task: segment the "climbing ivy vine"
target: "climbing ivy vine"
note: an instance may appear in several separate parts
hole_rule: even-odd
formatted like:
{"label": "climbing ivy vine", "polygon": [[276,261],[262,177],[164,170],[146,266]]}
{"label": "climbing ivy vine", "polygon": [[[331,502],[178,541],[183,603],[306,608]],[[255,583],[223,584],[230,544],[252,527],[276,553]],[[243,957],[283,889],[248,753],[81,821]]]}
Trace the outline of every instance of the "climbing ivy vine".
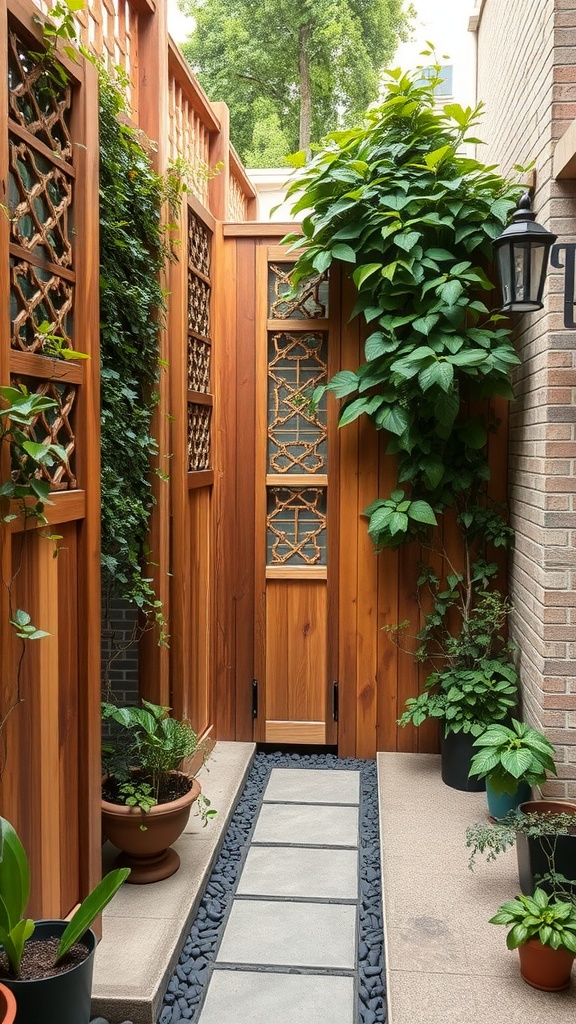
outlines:
{"label": "climbing ivy vine", "polygon": [[145,565],[149,556],[147,541],[150,513],[154,503],[149,464],[158,454],[158,445],[151,431],[152,416],[158,401],[158,383],[161,370],[158,333],[166,306],[159,277],[170,254],[161,215],[162,204],[175,197],[175,182],[161,177],[152,170],[147,139],[129,124],[121,81],[99,68],[100,98],[101,381],[102,521],[102,563],[105,588],[132,603],[162,623],[161,603],[156,599]]}
{"label": "climbing ivy vine", "polygon": [[437,515],[448,506],[478,504],[478,490],[487,479],[486,442],[490,425],[485,416],[468,414],[468,400],[511,395],[510,370],[519,362],[502,317],[490,311],[484,297],[493,287],[483,268],[491,258],[491,241],[502,231],[520,190],[490,168],[463,154],[464,145],[477,142],[471,133],[482,111],[450,104],[438,110],[434,95],[435,77],[423,82],[418,71],[409,75],[392,71],[383,105],[368,112],[365,127],[329,135],[324,146],[290,186],[290,195],[299,195],[293,212],[306,211],[300,235],[287,236],[286,240],[305,250],[297,261],[294,282],[327,269],[337,261],[350,272],[359,295],[352,315],[361,315],[371,329],[365,344],[365,360],[357,369],[338,372],[326,387],[343,401],[339,420],[342,427],[364,414],[389,435],[388,451],[398,456],[398,482],[391,494],[378,497],[366,510],[371,535],[378,546],[396,546],[437,522]]}

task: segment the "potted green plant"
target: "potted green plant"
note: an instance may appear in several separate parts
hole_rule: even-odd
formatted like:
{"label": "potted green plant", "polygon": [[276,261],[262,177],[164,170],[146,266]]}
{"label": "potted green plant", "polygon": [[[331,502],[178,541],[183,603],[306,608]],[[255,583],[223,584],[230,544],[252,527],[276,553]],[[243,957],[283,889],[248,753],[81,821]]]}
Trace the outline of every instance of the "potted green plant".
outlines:
{"label": "potted green plant", "polygon": [[103,719],[112,722],[112,735],[103,750],[103,762],[106,772],[103,782],[102,814],[104,835],[121,851],[116,863],[131,867],[130,882],[140,884],[161,880],[173,874],[179,867],[180,859],[176,851],[171,848],[186,826],[194,801],[204,824],[216,813],[210,806],[210,802],[202,793],[198,780],[179,768],[184,760],[194,758],[204,765],[209,753],[207,745],[200,740],[189,722],[170,717],[168,708],[143,700],[141,706],[120,707],[105,701],[102,706]]}
{"label": "potted green plant", "polygon": [[398,721],[403,727],[409,723],[418,726],[429,717],[441,719],[443,724],[442,747],[442,779],[448,786],[465,791],[484,789],[484,782],[471,779],[469,773],[474,739],[481,734],[489,723],[503,721],[517,702],[517,674],[513,665],[503,660],[484,658],[471,668],[455,665],[430,675],[425,682],[425,691],[416,698],[406,700],[406,709]]}
{"label": "potted green plant", "polygon": [[557,774],[554,762],[554,748],[544,735],[525,723],[512,719],[510,727],[502,722],[492,723],[473,741],[473,747],[478,748],[471,761],[470,776],[485,779],[489,813],[493,819],[502,818],[511,810],[530,799],[532,787],[542,785],[546,780],[546,773]]}
{"label": "potted green plant", "polygon": [[26,853],[14,828],[6,819],[0,818],[0,967],[1,983],[15,995],[19,1022],[25,1024],[40,1021],[44,1024],[89,1024],[92,976],[96,937],[90,926],[114,895],[130,873],[128,868],[117,869],[105,876],[80,905],[69,922],[61,920],[45,920],[37,922],[24,917],[30,890],[30,871]]}
{"label": "potted green plant", "polygon": [[478,854],[485,855],[487,862],[494,861],[499,854],[515,844],[517,855],[520,888],[525,895],[532,895],[537,886],[560,899],[576,899],[576,804],[568,801],[543,799],[524,803],[493,824],[480,820],[466,829],[466,845],[471,850],[469,866],[472,870]]}
{"label": "potted green plant", "polygon": [[573,963],[576,952],[576,906],[572,901],[560,900],[550,896],[543,889],[537,888],[532,896],[522,894],[501,906],[496,915],[490,919],[490,923],[512,926],[507,936],[507,948],[519,950],[521,976],[531,986],[546,991],[559,991],[568,987]]}

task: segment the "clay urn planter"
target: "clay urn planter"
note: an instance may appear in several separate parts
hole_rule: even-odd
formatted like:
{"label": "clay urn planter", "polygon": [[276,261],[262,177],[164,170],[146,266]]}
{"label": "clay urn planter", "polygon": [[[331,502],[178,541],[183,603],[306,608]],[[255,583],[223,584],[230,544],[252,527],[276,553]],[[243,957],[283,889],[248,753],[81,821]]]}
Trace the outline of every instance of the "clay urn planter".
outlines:
{"label": "clay urn planter", "polygon": [[202,791],[197,779],[190,779],[182,773],[176,773],[191,784],[188,792],[174,800],[156,805],[145,811],[140,808],[114,803],[102,798],[102,816],[103,828],[107,837],[121,852],[116,859],[115,866],[130,867],[131,871],[127,880],[134,884],[145,884],[161,880],[170,876],[178,870],[181,858],[171,847],[184,830],[188,821],[192,805]]}
{"label": "clay urn planter", "polygon": [[0,1024],[13,1024],[16,1013],[16,1002],[12,991],[0,983]]}

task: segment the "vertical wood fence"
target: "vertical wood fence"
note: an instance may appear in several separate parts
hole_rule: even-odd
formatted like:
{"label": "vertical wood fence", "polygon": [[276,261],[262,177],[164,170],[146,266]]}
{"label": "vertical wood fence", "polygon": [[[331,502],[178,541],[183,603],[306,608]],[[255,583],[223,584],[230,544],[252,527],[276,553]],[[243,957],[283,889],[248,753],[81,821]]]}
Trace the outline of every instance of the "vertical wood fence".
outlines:
{"label": "vertical wood fence", "polygon": [[[46,115],[35,94],[35,53],[43,51],[38,12],[47,13],[50,5],[22,0],[0,0],[0,44],[4,57],[1,90],[3,117],[0,138],[1,183],[0,240],[0,295],[4,328],[0,350],[0,383],[19,382],[58,401],[56,417],[43,417],[34,427],[35,440],[59,441],[69,451],[69,470],[52,479],[52,504],[47,507],[49,531],[60,536],[58,558],[44,532],[18,520],[1,533],[0,635],[2,640],[1,718],[15,700],[20,647],[9,624],[10,600],[5,583],[13,579],[11,606],[24,608],[49,637],[28,643],[21,674],[22,703],[13,710],[2,732],[4,769],[0,785],[0,811],[16,825],[30,856],[34,884],[30,912],[38,917],[66,914],[100,877],[100,571],[99,566],[98,105],[96,69],[87,61],[63,62],[71,80]],[[128,77],[132,121],[153,140],[155,169],[164,174],[170,163],[184,164],[192,193],[182,206],[179,258],[166,274],[165,286],[172,291],[169,320],[161,334],[161,353],[170,368],[162,377],[154,427],[159,441],[158,469],[177,466],[167,484],[153,474],[156,502],[150,536],[157,594],[164,602],[173,633],[170,652],[148,635],[143,642],[141,693],[189,715],[201,730],[213,724],[213,618],[207,593],[213,590],[211,426],[205,424],[214,403],[209,356],[212,338],[194,319],[202,302],[209,309],[212,286],[199,234],[211,239],[217,230],[215,218],[255,216],[255,194],[228,139],[226,107],[211,105],[166,32],[166,2],[149,0],[90,0],[78,17],[83,43],[110,66],[122,66]],[[71,363],[42,355],[38,327],[44,321],[90,359]],[[170,578],[173,557],[181,572]],[[208,169],[218,162],[222,169],[213,177]],[[3,473],[10,472],[3,454]]]}

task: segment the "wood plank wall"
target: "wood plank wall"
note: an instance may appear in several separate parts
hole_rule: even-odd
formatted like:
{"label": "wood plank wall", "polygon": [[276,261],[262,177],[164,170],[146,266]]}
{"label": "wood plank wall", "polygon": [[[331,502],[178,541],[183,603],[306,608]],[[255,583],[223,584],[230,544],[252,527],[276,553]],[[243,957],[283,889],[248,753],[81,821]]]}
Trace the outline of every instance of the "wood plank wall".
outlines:
{"label": "wood plank wall", "polygon": [[[420,692],[427,672],[412,656],[396,647],[381,627],[408,620],[417,625],[419,613],[415,582],[422,552],[416,543],[375,555],[361,511],[377,496],[388,494],[396,481],[394,459],[385,454],[385,441],[368,420],[362,419],[338,431],[337,446],[330,472],[337,496],[336,544],[338,581],[330,607],[332,659],[337,650],[335,671],[339,684],[338,752],[342,756],[374,757],[377,750],[438,751],[439,733],[433,721],[417,729],[396,726],[406,698]],[[266,621],[263,612],[255,615],[255,608],[265,600],[260,586],[254,584],[254,496],[256,489],[255,355],[258,326],[255,292],[261,249],[276,245],[291,225],[246,224],[224,224],[219,263],[227,288],[216,337],[223,335],[217,354],[215,387],[218,395],[217,432],[220,441],[215,483],[217,572],[216,577],[216,736],[246,740],[252,739],[251,681],[264,649],[264,637],[255,632],[254,623]],[[355,368],[363,358],[363,334],[358,318],[349,320],[355,297],[352,283],[346,276],[332,288],[332,309],[339,307],[336,321],[331,324],[329,344],[339,352],[340,368]],[[499,402],[493,413],[501,420],[499,432],[490,438],[491,496],[506,501],[506,402]],[[458,556],[458,539],[455,524],[448,515],[444,524],[444,542],[451,555]],[[331,415],[336,417],[338,403],[330,397]]]}
{"label": "wood plank wall", "polygon": [[[72,85],[70,132],[73,143],[68,170],[73,189],[72,271],[66,279],[74,286],[72,346],[90,355],[86,361],[67,364],[11,345],[9,255],[22,266],[46,266],[46,247],[30,255],[11,230],[10,220],[2,215],[0,233],[0,304],[4,327],[0,349],[0,378],[3,384],[24,377],[30,390],[50,388],[56,381],[77,390],[70,418],[74,439],[72,466],[76,481],[70,489],[57,491],[46,510],[50,528],[46,532],[18,519],[2,531],[2,584],[0,588],[1,684],[2,718],[16,699],[20,645],[8,623],[9,601],[5,582],[13,579],[12,607],[28,610],[34,624],[50,633],[45,639],[28,642],[22,663],[21,702],[11,713],[2,734],[4,767],[0,784],[0,810],[19,830],[32,864],[32,897],[28,910],[32,916],[49,917],[67,913],[100,878],[100,628],[99,481],[98,212],[97,74],[91,64],[66,64]],[[7,31],[14,31],[22,44],[41,49],[36,7],[27,0],[1,0],[0,5],[0,45],[7,56]],[[23,126],[19,134],[12,117],[12,138],[43,155],[44,160],[57,159]],[[1,166],[8,168],[9,125],[3,113],[0,147]],[[0,88],[3,112],[8,111],[6,56]],[[0,202],[8,206],[6,170],[1,185]],[[58,280],[60,267],[48,265],[46,276]],[[53,541],[42,535],[47,532],[59,535],[57,558]],[[6,451],[2,455],[2,475],[10,472]]]}

